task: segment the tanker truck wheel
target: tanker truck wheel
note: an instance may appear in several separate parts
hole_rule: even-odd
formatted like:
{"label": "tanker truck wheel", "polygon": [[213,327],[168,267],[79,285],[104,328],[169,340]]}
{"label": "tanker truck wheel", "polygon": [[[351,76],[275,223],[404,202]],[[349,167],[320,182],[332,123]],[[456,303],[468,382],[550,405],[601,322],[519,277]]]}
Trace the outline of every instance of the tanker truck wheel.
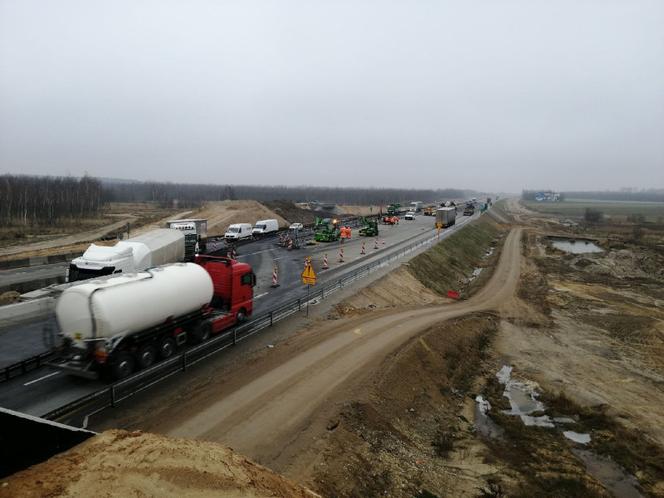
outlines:
{"label": "tanker truck wheel", "polygon": [[198,344],[204,342],[210,338],[211,332],[211,328],[209,323],[203,323],[197,324],[191,332],[190,336],[194,344]]}
{"label": "tanker truck wheel", "polygon": [[243,307],[236,315],[236,319],[238,323],[242,323],[246,321],[247,319],[246,311]]}
{"label": "tanker truck wheel", "polygon": [[117,355],[111,366],[111,372],[112,376],[115,380],[119,380],[123,379],[127,377],[133,372],[135,364],[134,359],[131,354],[125,352],[121,352],[117,354]]}
{"label": "tanker truck wheel", "polygon": [[157,356],[156,351],[154,347],[150,345],[145,345],[139,349],[137,356],[138,364],[142,370],[143,369],[148,368],[154,364]]}
{"label": "tanker truck wheel", "polygon": [[161,339],[158,347],[159,355],[162,359],[166,359],[172,356],[176,350],[176,344],[173,338],[169,337],[165,337]]}

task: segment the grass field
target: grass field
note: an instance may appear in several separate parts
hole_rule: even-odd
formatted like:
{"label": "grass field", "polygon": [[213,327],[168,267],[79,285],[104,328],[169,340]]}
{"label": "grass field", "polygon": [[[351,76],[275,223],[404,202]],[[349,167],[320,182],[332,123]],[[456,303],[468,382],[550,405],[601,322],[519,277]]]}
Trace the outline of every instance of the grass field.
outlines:
{"label": "grass field", "polygon": [[484,271],[481,276],[473,281],[474,285],[466,287],[466,280],[471,274],[475,268],[484,267],[487,261],[485,253],[497,239],[503,230],[495,221],[487,216],[481,218],[466,225],[463,230],[457,231],[427,251],[413,258],[408,265],[410,273],[427,287],[441,295],[445,296],[448,290],[461,290],[464,297],[478,289],[480,284],[491,272]]}
{"label": "grass field", "polygon": [[664,203],[650,202],[597,201],[593,200],[573,199],[569,199],[562,202],[554,203],[527,201],[521,201],[523,205],[532,210],[544,213],[570,217],[583,217],[586,208],[591,208],[613,218],[622,218],[626,219],[628,216],[643,215],[646,221],[655,222],[662,222],[664,219]]}

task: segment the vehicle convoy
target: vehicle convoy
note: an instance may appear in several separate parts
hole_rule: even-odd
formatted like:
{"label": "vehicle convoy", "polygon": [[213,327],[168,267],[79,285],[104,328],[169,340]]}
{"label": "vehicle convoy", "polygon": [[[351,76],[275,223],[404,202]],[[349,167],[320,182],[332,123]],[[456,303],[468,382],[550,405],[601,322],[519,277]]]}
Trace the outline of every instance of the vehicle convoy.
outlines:
{"label": "vehicle convoy", "polygon": [[279,229],[278,221],[275,219],[269,219],[265,220],[260,220],[256,222],[252,230],[252,236],[256,237],[260,237],[268,234],[277,232]]}
{"label": "vehicle convoy", "polygon": [[360,236],[372,237],[379,235],[378,222],[376,219],[368,219],[363,217],[361,220],[362,226],[358,231]]}
{"label": "vehicle convoy", "polygon": [[185,236],[182,231],[171,229],[157,229],[146,233],[117,243],[113,246],[99,246],[95,244],[91,244],[82,256],[71,261],[68,271],[68,281],[73,282],[107,275],[138,272],[153,267],[169,263],[182,262],[185,257]]}
{"label": "vehicle convoy", "polygon": [[455,224],[456,212],[456,207],[450,207],[446,207],[438,208],[436,212],[436,219],[435,228],[446,228],[451,226]]}
{"label": "vehicle convoy", "polygon": [[179,219],[167,221],[166,227],[182,231],[185,235],[185,254],[187,260],[191,260],[196,253],[206,251],[207,241],[207,219]]}
{"label": "vehicle convoy", "polygon": [[314,232],[314,239],[318,242],[330,242],[339,240],[341,231],[339,230],[338,220],[329,218],[317,218],[315,219]]}
{"label": "vehicle convoy", "polygon": [[94,281],[66,289],[57,301],[55,311],[58,324],[65,342],[59,358],[49,363],[51,367],[84,377],[93,378],[108,376],[114,379],[125,378],[135,370],[147,368],[157,361],[171,357],[180,345],[199,343],[251,316],[253,308],[253,290],[256,280],[250,265],[229,258],[198,255],[194,263],[178,263],[153,268],[143,272]]}
{"label": "vehicle convoy", "polygon": [[252,232],[253,228],[251,224],[247,223],[239,223],[237,224],[231,224],[228,228],[224,235],[225,240],[230,241],[238,241],[253,237],[252,236]]}

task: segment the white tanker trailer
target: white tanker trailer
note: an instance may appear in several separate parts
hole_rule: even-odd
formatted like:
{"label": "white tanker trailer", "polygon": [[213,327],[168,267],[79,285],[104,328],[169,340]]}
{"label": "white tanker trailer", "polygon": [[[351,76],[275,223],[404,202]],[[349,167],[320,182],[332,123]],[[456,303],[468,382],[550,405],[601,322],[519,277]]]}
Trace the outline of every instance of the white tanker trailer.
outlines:
{"label": "white tanker trailer", "polygon": [[154,268],[138,273],[124,275],[103,280],[95,280],[64,290],[55,307],[57,321],[66,343],[64,354],[59,360],[49,364],[53,367],[90,378],[97,378],[99,374],[107,372],[117,379],[126,377],[136,369],[149,367],[159,358],[164,359],[173,355],[178,347],[186,342],[199,343],[211,335],[245,319],[251,314],[255,277],[249,265],[226,258],[199,256],[194,263],[177,263]]}

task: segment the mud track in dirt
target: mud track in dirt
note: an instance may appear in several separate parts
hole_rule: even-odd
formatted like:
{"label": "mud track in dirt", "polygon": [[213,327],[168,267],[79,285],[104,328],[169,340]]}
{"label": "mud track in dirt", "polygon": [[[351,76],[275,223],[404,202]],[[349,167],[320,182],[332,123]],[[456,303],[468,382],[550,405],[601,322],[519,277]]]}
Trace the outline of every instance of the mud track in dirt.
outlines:
{"label": "mud track in dirt", "polygon": [[365,315],[348,320],[336,321],[323,326],[309,340],[297,341],[272,356],[269,369],[257,364],[232,374],[222,385],[216,385],[214,393],[200,393],[202,403],[175,404],[169,411],[169,418],[152,422],[152,428],[175,436],[205,439],[224,443],[265,464],[278,468],[288,465],[287,454],[294,455],[298,446],[305,450],[311,439],[298,437],[311,423],[315,412],[328,412],[335,402],[347,400],[352,386],[369,377],[380,361],[410,338],[436,323],[470,313],[498,309],[513,298],[519,277],[521,228],[515,228],[508,236],[496,271],[486,286],[470,300],[452,304]]}

